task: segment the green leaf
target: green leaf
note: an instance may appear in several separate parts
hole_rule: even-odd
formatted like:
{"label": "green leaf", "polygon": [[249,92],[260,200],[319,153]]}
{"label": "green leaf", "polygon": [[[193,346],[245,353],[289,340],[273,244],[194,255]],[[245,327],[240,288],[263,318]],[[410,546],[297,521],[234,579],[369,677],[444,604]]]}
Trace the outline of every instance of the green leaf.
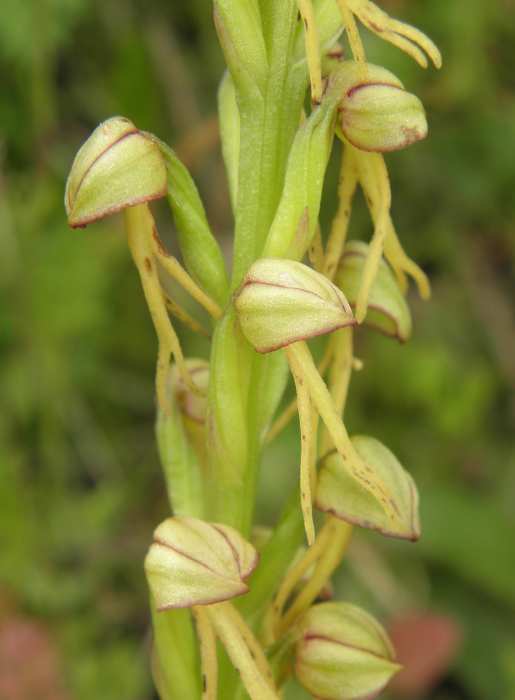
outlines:
{"label": "green leaf", "polygon": [[228,178],[230,196],[233,212],[236,208],[238,187],[238,174],[240,150],[240,118],[233,81],[228,71],[223,76],[218,92],[218,105],[222,151]]}
{"label": "green leaf", "polygon": [[201,199],[191,175],[172,149],[162,142],[158,141],[165,160],[168,176],[168,199],[177,226],[180,249],[187,269],[200,286],[221,305],[225,304],[228,291],[228,284],[223,256],[219,245],[210,228]]}
{"label": "green leaf", "polygon": [[[198,650],[190,610],[171,610],[163,612],[157,612],[154,604],[151,600],[154,640],[153,673],[160,692],[161,700],[172,700],[176,698],[196,698],[201,696],[200,683],[201,677]],[[169,653],[172,648],[174,653]]]}
{"label": "green leaf", "polygon": [[336,114],[338,106],[349,80],[354,76],[353,62],[344,62],[337,65],[328,77],[328,82],[321,104],[312,111],[310,115],[298,129],[290,151],[282,194],[263,252],[263,257],[285,257],[300,260],[306,252],[315,231],[318,219],[325,173],[333,141]]}
{"label": "green leaf", "polygon": [[260,11],[256,0],[247,0],[243,3],[239,0],[214,0],[214,18],[217,31],[227,64],[237,89],[244,92],[257,90],[263,94],[267,78],[268,60],[261,24]]}
{"label": "green leaf", "polygon": [[260,7],[262,24],[269,64],[265,91],[246,89],[234,80],[240,116],[240,153],[238,191],[238,201],[235,213],[235,233],[233,263],[233,289],[237,288],[252,262],[263,255],[263,250],[281,195],[289,154],[301,116],[307,81],[307,70],[304,63],[292,68],[291,57],[294,44],[298,8],[295,0],[283,0],[283,2],[263,2]]}
{"label": "green leaf", "polygon": [[315,231],[319,213],[323,182],[334,134],[334,121],[336,102],[324,99],[321,104],[299,128],[290,151],[282,196],[269,233],[263,254],[264,257],[287,257],[298,260],[302,258]]}
{"label": "green leaf", "polygon": [[156,434],[160,458],[166,482],[169,501],[175,515],[190,515],[201,518],[203,514],[202,501],[202,476],[197,458],[186,434],[176,402],[172,398],[170,413],[166,414],[159,412],[156,427]]}
{"label": "green leaf", "polygon": [[[242,520],[245,506],[242,491],[245,480],[250,438],[247,422],[247,396],[253,351],[245,341],[234,316],[234,310],[232,305],[217,325],[213,339],[210,363],[210,382],[208,396],[207,438],[210,469],[206,477],[206,484],[209,501],[207,505],[211,518],[219,522],[224,522],[240,529],[244,527]],[[250,527],[250,523],[246,521],[245,529]],[[244,517],[248,521],[248,514]]]}

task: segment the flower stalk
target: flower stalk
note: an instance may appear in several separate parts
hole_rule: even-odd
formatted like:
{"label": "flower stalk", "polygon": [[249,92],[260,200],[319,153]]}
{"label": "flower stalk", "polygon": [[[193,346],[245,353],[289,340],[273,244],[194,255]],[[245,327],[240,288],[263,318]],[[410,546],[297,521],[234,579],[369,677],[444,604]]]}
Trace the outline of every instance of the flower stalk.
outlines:
{"label": "flower stalk", "polygon": [[155,224],[147,205],[141,204],[126,209],[124,213],[128,242],[132,257],[138,271],[146,300],[158,339],[158,355],[156,371],[156,388],[159,405],[163,411],[168,413],[170,409],[166,394],[166,380],[170,364],[170,358],[173,356],[182,375],[189,388],[194,392],[199,391],[189,374],[179,339],[167,313],[163,293],[157,277],[152,241]]}
{"label": "flower stalk", "polygon": [[216,700],[218,693],[218,666],[216,644],[216,638],[211,621],[206,611],[201,606],[197,606],[192,609],[195,620],[200,652],[200,662],[202,670],[202,700]]}

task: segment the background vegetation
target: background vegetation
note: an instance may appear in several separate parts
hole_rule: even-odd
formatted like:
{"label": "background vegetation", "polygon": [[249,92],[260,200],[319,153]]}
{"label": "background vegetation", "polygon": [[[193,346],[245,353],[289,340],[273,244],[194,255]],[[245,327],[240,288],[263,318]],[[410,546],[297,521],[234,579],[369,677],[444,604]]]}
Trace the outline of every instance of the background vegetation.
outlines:
{"label": "background vegetation", "polygon": [[[146,659],[149,645],[147,596],[141,563],[154,525],[167,513],[153,436],[153,367],[156,341],[117,219],[77,232],[67,228],[62,202],[65,179],[76,149],[98,122],[118,112],[172,144],[191,169],[202,191],[211,220],[222,241],[230,236],[231,218],[216,132],[216,89],[223,67],[206,0],[105,2],[98,0],[3,0],[0,11],[0,628],[0,700],[148,700],[154,698]],[[405,246],[432,276],[434,295],[429,305],[410,297],[415,317],[415,338],[404,347],[362,331],[358,349],[366,364],[351,386],[349,422],[353,432],[369,432],[390,445],[417,479],[422,498],[423,537],[417,545],[395,544],[372,534],[359,534],[338,579],[344,597],[363,603],[393,626],[394,636],[418,658],[390,696],[447,700],[512,700],[515,696],[515,480],[513,434],[515,419],[514,261],[515,33],[513,1],[455,0],[383,0],[387,10],[427,31],[443,49],[443,71],[424,73],[393,48],[366,36],[369,59],[392,68],[426,104],[431,128],[428,141],[388,158],[393,180],[394,214]],[[272,522],[288,485],[297,477],[295,425],[269,451],[263,473],[259,511],[263,522]],[[327,223],[335,207],[336,161],[330,168],[323,218]],[[352,218],[352,237],[367,237],[372,233],[363,209]],[[173,248],[173,231],[167,210],[157,207],[163,236]],[[188,354],[206,354],[203,343],[183,333]],[[302,698],[301,691],[292,687],[290,698]]]}

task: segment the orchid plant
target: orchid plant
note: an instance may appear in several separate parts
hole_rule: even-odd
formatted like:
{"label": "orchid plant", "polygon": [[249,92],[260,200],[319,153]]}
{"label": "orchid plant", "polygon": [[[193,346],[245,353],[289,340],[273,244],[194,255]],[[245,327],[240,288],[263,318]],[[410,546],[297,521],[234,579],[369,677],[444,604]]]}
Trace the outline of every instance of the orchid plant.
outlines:
{"label": "orchid plant", "polygon": [[[427,126],[422,104],[388,69],[367,63],[358,24],[406,52],[422,66],[442,64],[439,50],[422,32],[389,16],[369,0],[213,0],[215,26],[228,67],[218,92],[220,132],[234,218],[234,247],[230,276],[191,175],[170,147],[124,118],[116,116],[99,125],[77,154],[68,179],[65,201],[70,226],[81,227],[122,210],[129,246],[157,335],[157,437],[172,515],[157,527],[145,561],[153,623],[153,675],[161,700],[277,699],[292,673],[313,697],[340,700],[376,697],[399,668],[388,635],[372,616],[349,602],[317,602],[343,558],[355,525],[387,536],[416,541],[420,534],[417,491],[412,479],[386,445],[367,435],[349,435],[343,417],[352,373],[363,365],[353,354],[353,332],[360,323],[405,343],[411,334],[411,315],[405,297],[410,277],[424,299],[431,292],[424,272],[404,253],[390,214],[391,192],[383,153],[404,148],[426,136]],[[254,511],[257,475],[263,450],[298,414],[301,445],[298,484],[273,531],[256,530]],[[209,361],[184,356],[172,319],[205,333],[196,320],[165,290],[162,280],[171,276],[211,316]],[[319,216],[325,173],[335,138],[343,142],[337,209],[330,231],[321,231]],[[149,203],[166,196],[175,221],[182,262],[169,254],[159,236]],[[363,190],[373,224],[370,242],[347,240],[352,203],[358,186]],[[323,355],[317,366],[307,341],[326,335]],[[279,412],[290,374],[297,398]]]}

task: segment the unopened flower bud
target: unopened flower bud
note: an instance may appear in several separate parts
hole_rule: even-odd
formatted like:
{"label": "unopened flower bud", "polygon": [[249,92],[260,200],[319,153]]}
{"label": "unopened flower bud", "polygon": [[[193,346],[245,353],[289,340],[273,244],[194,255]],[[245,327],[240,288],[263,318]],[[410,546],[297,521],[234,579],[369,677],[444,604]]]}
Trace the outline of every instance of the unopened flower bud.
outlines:
{"label": "unopened flower bud", "polygon": [[83,227],[90,223],[128,207],[165,196],[167,189],[167,176],[165,164],[158,145],[148,136],[138,130],[132,122],[122,117],[113,117],[99,125],[77,153],[67,181],[65,197],[65,205],[70,227]]}
{"label": "unopened flower bud", "polygon": [[154,540],[145,559],[145,571],[158,610],[187,607],[224,601],[243,594],[249,591],[245,581],[257,565],[258,555],[254,547],[244,539],[235,529],[222,524],[210,523],[191,517],[175,517],[166,520],[158,526],[154,533]]}
{"label": "unopened flower bud", "polygon": [[296,660],[295,667],[297,678],[310,693],[325,700],[371,700],[377,696],[400,667],[394,660],[394,651],[385,631],[375,619],[363,610],[353,605],[335,602],[316,605],[309,610],[300,622],[300,637],[296,647]]}
{"label": "unopened flower bud", "polygon": [[235,304],[243,333],[258,352],[264,353],[273,351],[300,340],[306,340],[355,323],[350,307],[343,293],[327,278],[300,262],[280,259],[260,259],[251,266],[235,299]]}
{"label": "unopened flower bud", "polygon": [[[400,289],[393,273],[385,261],[381,260],[376,277],[369,291],[368,304],[368,309],[364,324],[385,334],[396,338],[401,342],[407,341],[411,334],[412,324],[410,311],[407,302]],[[353,308],[355,304],[359,293],[364,268],[369,248],[368,244],[360,241],[349,241],[346,246],[335,277],[335,282],[344,294]]]}
{"label": "unopened flower bud", "polygon": [[209,364],[206,360],[195,358],[187,358],[185,362],[192,380],[199,389],[199,393],[194,394],[185,383],[184,379],[176,365],[173,365],[170,374],[170,388],[176,401],[181,414],[187,419],[202,424],[205,422],[207,410],[207,392],[209,380]]}
{"label": "unopened flower bud", "polygon": [[357,77],[346,91],[341,101],[339,126],[346,139],[357,148],[365,151],[384,152],[400,150],[427,136],[427,124],[423,106],[419,98],[405,90],[402,84],[395,76],[384,69],[368,64],[366,79]]}

